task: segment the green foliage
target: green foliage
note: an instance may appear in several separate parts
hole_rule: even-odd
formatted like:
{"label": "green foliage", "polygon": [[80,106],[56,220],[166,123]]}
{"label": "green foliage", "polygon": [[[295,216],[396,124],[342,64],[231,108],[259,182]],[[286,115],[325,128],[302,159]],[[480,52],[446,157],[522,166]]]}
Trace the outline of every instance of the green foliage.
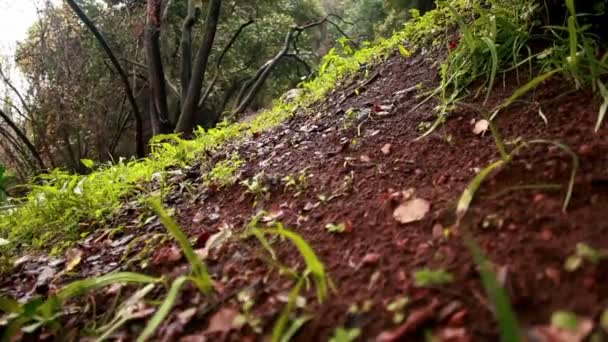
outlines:
{"label": "green foliage", "polygon": [[584,261],[586,261],[592,264],[596,264],[600,262],[600,260],[607,256],[607,252],[597,250],[584,243],[577,243],[575,253],[567,258],[564,264],[565,271],[572,272],[578,270],[582,265]]}
{"label": "green foliage", "polygon": [[501,340],[507,342],[517,342],[522,341],[522,334],[515,314],[511,305],[506,291],[499,283],[489,261],[487,260],[479,246],[471,237],[467,236],[465,239],[465,243],[471,253],[480,273],[482,283],[493,307],[499,325],[501,336]]}
{"label": "green foliage", "polygon": [[159,198],[150,199],[150,204],[159,217],[162,223],[173,237],[179,244],[186,258],[191,265],[193,275],[191,279],[197,286],[202,293],[209,294],[212,290],[212,281],[206,266],[195,252],[186,236],[175,221],[164,209]]}
{"label": "green foliage", "polygon": [[225,186],[233,184],[235,180],[235,175],[241,166],[246,162],[237,155],[233,155],[228,159],[223,160],[217,163],[214,167],[205,177],[207,183],[221,186]]}
{"label": "green foliage", "polygon": [[425,268],[420,270],[415,271],[413,275],[414,277],[414,282],[415,286],[420,287],[430,287],[439,286],[443,285],[448,284],[454,281],[453,275],[446,271],[442,269],[433,270],[431,269]]}
{"label": "green foliage", "polygon": [[338,327],[335,331],[333,336],[330,338],[329,342],[351,342],[356,341],[359,336],[361,335],[361,331],[359,328],[347,329],[342,327]]}
{"label": "green foliage", "polygon": [[106,286],[117,283],[136,283],[145,284],[158,283],[161,279],[151,277],[139,274],[126,272],[108,274],[103,276],[76,281],[67,285],[54,295],[52,295],[45,299],[41,297],[35,297],[24,303],[21,303],[9,298],[0,297],[0,311],[3,311],[8,324],[1,339],[9,341],[21,330],[27,333],[32,333],[42,327],[46,327],[54,332],[58,332],[62,329],[58,319],[65,314],[64,305],[67,301],[73,298]]}
{"label": "green foliage", "polygon": [[557,311],[551,314],[551,326],[562,329],[569,330],[576,330],[579,324],[577,315],[571,312],[567,311]]}

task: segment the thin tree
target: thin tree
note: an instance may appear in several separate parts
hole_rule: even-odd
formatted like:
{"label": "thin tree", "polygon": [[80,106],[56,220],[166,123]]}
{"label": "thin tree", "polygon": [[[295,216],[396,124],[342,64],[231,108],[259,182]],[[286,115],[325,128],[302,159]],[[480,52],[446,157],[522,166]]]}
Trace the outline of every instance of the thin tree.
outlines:
{"label": "thin tree", "polygon": [[121,78],[125,91],[131,106],[136,128],[136,150],[137,156],[141,158],[145,156],[145,144],[143,136],[143,121],[128,78],[127,74],[122,67],[106,40],[101,33],[74,0],[66,0],[68,4],[76,15],[85,25],[94,36],[108,57]]}

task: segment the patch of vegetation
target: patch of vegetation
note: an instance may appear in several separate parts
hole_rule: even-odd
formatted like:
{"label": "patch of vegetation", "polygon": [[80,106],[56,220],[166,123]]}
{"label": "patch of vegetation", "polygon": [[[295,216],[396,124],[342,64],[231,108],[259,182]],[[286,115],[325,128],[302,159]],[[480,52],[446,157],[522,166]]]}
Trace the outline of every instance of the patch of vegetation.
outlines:
{"label": "patch of vegetation", "polygon": [[221,161],[217,163],[209,173],[204,177],[206,182],[209,184],[214,184],[220,186],[226,186],[234,183],[236,174],[240,167],[244,165],[245,161],[237,155],[233,155],[229,158]]}
{"label": "patch of vegetation", "polygon": [[406,41],[415,46],[422,46],[441,31],[440,27],[446,22],[446,11],[434,10],[413,19],[403,30],[392,37],[356,51],[341,51],[333,49],[323,60],[318,77],[301,84],[302,90],[294,101],[287,103],[282,100],[276,101],[273,107],[257,115],[252,121],[244,123],[222,123],[215,128],[207,130],[200,128],[196,131],[192,140],[185,140],[176,135],[160,135],[150,141],[152,151],[148,158],[137,160],[120,160],[114,163],[99,164],[91,174],[85,176],[71,174],[61,170],[54,170],[38,177],[27,186],[31,190],[25,197],[17,199],[18,207],[0,213],[0,237],[11,241],[11,253],[21,249],[44,249],[61,244],[55,251],[59,251],[97,226],[102,225],[118,211],[126,198],[142,195],[146,184],[152,181],[154,175],[164,175],[169,167],[186,165],[205,157],[205,151],[216,150],[229,141],[241,140],[271,128],[293,115],[296,109],[309,107],[347,79],[359,73],[363,64],[369,66],[382,61]]}
{"label": "patch of vegetation", "polygon": [[439,286],[451,283],[455,280],[452,274],[442,269],[437,269],[435,270],[427,268],[418,270],[413,273],[414,279],[414,285],[418,287],[432,287]]}
{"label": "patch of vegetation", "polygon": [[253,205],[255,207],[260,199],[268,199],[270,195],[268,186],[266,185],[265,176],[263,173],[257,173],[254,177],[245,180],[240,183],[246,187],[246,192],[254,196],[255,198]]}
{"label": "patch of vegetation", "polygon": [[306,173],[306,168],[295,174],[289,174],[282,178],[282,181],[286,190],[294,191],[294,197],[297,197],[305,191],[307,187],[309,178],[310,178],[314,175]]}
{"label": "patch of vegetation", "polygon": [[353,342],[357,340],[357,339],[361,334],[361,329],[357,328],[348,329],[342,327],[338,327],[335,331],[333,335],[329,340],[329,342]]}
{"label": "patch of vegetation", "polygon": [[604,258],[608,255],[605,251],[599,251],[584,243],[577,243],[575,253],[567,258],[564,264],[565,270],[569,272],[573,272],[577,270],[582,266],[585,261],[591,264],[597,264]]}
{"label": "patch of vegetation", "polygon": [[[303,285],[309,285],[311,277],[315,285],[317,299],[321,303],[327,298],[330,284],[329,278],[325,271],[325,267],[306,240],[296,233],[285,228],[282,223],[274,221],[269,223],[269,228],[264,228],[259,226],[260,221],[265,213],[261,212],[252,218],[244,237],[254,236],[271,256],[273,260],[276,260],[276,254],[269,241],[265,238],[268,235],[288,240],[293,243],[298,250],[305,263],[306,267],[303,272],[294,274],[290,271],[286,272],[295,276],[296,283],[290,292],[286,306],[275,323],[272,334],[272,342],[285,341],[285,336],[289,336],[295,329],[300,327],[307,319],[301,318],[292,319],[291,316],[296,307],[296,303]],[[272,265],[278,265],[281,273],[287,268],[279,263],[272,262]],[[291,319],[291,326],[287,326]]]}

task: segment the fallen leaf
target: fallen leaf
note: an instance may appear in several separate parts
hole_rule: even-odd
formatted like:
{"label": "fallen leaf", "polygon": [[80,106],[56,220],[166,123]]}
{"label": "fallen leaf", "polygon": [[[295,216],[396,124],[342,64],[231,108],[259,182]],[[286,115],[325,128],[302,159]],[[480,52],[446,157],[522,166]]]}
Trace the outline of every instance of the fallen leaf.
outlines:
{"label": "fallen leaf", "polygon": [[422,220],[430,210],[431,205],[427,200],[419,198],[416,198],[403,202],[400,206],[396,208],[393,214],[394,218],[400,223],[405,224]]}
{"label": "fallen leaf", "polygon": [[159,250],[154,257],[152,263],[155,265],[166,265],[174,263],[182,259],[182,251],[176,246],[167,246],[169,247],[164,247]]}
{"label": "fallen leaf", "polygon": [[390,154],[392,146],[391,144],[385,144],[381,149],[382,153],[385,155],[386,155]]}
{"label": "fallen leaf", "polygon": [[371,158],[369,156],[365,155],[361,155],[360,158],[361,162],[368,163],[372,162],[371,161]]}
{"label": "fallen leaf", "polygon": [[222,308],[210,318],[210,322],[208,327],[204,332],[208,334],[217,332],[224,333],[231,331],[233,328],[233,323],[235,319],[239,314],[239,312],[233,309],[229,308]]}
{"label": "fallen leaf", "polygon": [[489,123],[487,120],[483,119],[476,122],[474,128],[473,127],[473,132],[475,135],[479,135],[485,133],[489,128]]}
{"label": "fallen leaf", "polygon": [[211,250],[219,248],[232,236],[232,231],[231,227],[224,225],[218,233],[212,235],[207,241],[204,248],[200,249],[196,251],[197,255],[202,259],[206,259],[208,257]]}
{"label": "fallen leaf", "polygon": [[205,217],[204,213],[202,211],[198,211],[194,216],[192,222],[196,224],[197,224],[203,221]]}
{"label": "fallen leaf", "polygon": [[363,266],[376,265],[379,261],[381,257],[382,256],[378,253],[369,253],[365,255],[361,262],[362,267]]}
{"label": "fallen leaf", "polygon": [[83,253],[83,251],[79,249],[75,248],[70,249],[66,251],[66,256],[65,256],[67,261],[65,269],[65,272],[69,272],[73,270],[75,267],[79,265],[82,259]]}
{"label": "fallen leaf", "polygon": [[402,340],[402,337],[410,333],[414,332],[422,325],[429,320],[434,317],[435,313],[439,306],[439,301],[434,297],[430,304],[411,313],[403,324],[393,330],[384,332],[379,335],[376,340],[378,342],[390,342]]}
{"label": "fallen leaf", "polygon": [[536,341],[547,342],[583,342],[593,329],[593,322],[591,319],[583,318],[578,318],[578,321],[574,329],[567,329],[558,327],[554,325],[547,325],[534,327],[529,331],[529,335]]}

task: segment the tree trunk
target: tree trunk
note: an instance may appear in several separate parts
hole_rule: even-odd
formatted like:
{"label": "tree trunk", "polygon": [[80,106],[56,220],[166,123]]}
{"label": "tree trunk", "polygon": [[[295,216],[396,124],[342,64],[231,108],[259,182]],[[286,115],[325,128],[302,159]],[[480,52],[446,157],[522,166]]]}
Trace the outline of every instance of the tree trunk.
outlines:
{"label": "tree trunk", "polygon": [[203,83],[208,63],[210,53],[213,46],[219,18],[222,0],[211,0],[209,6],[204,37],[202,44],[199,49],[195,61],[191,79],[189,85],[186,98],[182,105],[182,109],[176,129],[176,133],[181,133],[185,135],[190,135],[194,128],[195,117],[199,102]]}
{"label": "tree trunk", "polygon": [[11,119],[4,111],[0,110],[0,117],[8,124],[18,137],[26,146],[32,155],[36,160],[41,169],[45,169],[45,165],[37,150],[26,135]]}
{"label": "tree trunk", "polygon": [[79,7],[74,0],[66,0],[69,6],[95,37],[98,42],[107,55],[114,67],[118,72],[131,105],[136,127],[136,146],[137,156],[141,158],[145,157],[145,143],[143,137],[143,121],[126,73],[118,61],[109,45],[103,36],[99,31],[94,24]]}
{"label": "tree trunk", "polygon": [[169,133],[172,129],[169,116],[167,101],[166,83],[161,56],[160,47],[161,15],[162,7],[162,0],[148,0],[147,7],[147,20],[145,38],[145,47],[148,64],[148,72],[149,80],[152,91],[152,96],[156,114],[158,117],[158,127],[162,133]]}
{"label": "tree trunk", "polygon": [[182,34],[180,43],[181,55],[180,73],[181,93],[181,104],[185,103],[189,84],[191,79],[192,69],[192,30],[195,23],[196,16],[196,12],[193,0],[188,0],[188,9],[187,16],[184,20],[182,27]]}

